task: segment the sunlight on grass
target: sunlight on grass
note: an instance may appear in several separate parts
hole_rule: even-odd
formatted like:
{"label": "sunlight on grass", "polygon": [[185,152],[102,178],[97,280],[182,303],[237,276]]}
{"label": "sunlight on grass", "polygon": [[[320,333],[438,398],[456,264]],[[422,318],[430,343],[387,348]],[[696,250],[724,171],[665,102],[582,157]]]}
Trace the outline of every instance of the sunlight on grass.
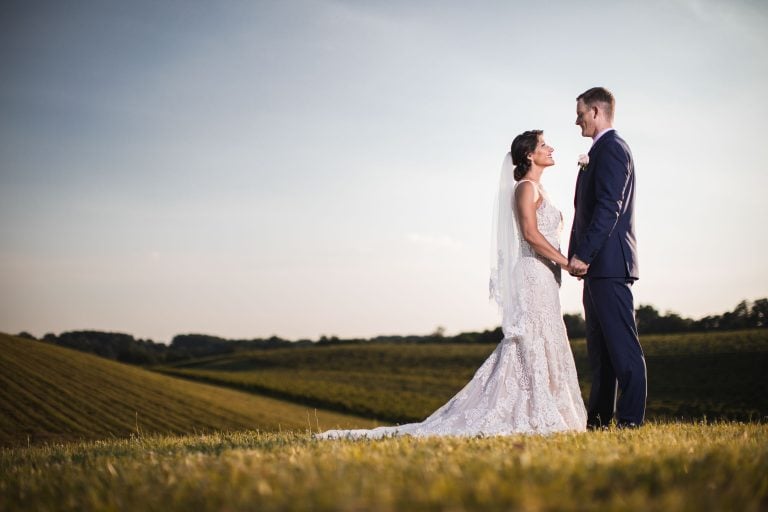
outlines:
{"label": "sunlight on grass", "polygon": [[234,390],[165,376],[139,368],[73,350],[0,334],[0,446],[57,441],[127,437],[131,434],[144,433],[178,434],[248,428],[265,430],[300,429],[308,425],[372,427],[375,422],[345,415]]}
{"label": "sunlight on grass", "polygon": [[169,436],[134,437],[126,440],[54,445],[24,449],[6,449],[0,452],[0,495],[4,510],[289,510],[480,510],[491,509],[552,510],[581,510],[589,508],[652,510],[761,510],[768,502],[768,426],[761,424],[723,423],[707,424],[654,423],[636,431],[612,431],[544,436],[411,438],[347,441],[316,441],[306,432],[269,433],[253,431],[181,437]]}

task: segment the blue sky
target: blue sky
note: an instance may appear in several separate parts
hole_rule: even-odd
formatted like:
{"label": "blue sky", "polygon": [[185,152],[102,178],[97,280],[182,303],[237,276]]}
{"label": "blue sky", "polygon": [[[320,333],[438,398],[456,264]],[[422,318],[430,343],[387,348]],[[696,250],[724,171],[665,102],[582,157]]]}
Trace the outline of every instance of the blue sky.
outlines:
{"label": "blue sky", "polygon": [[[546,171],[543,182],[570,225],[577,156],[590,146],[574,124],[576,95],[593,85],[605,85],[617,96],[616,127],[633,149],[637,170],[637,206],[641,277],[635,288],[636,301],[696,317],[731,309],[740,300],[767,296],[765,207],[768,103],[768,6],[756,1],[548,2],[359,2],[302,0],[293,2],[4,2],[0,10],[0,294],[0,330],[38,334],[86,328],[120,331],[165,342],[178,333],[201,332],[230,337],[282,336],[286,338],[427,333],[442,325],[451,333],[495,327],[499,319],[487,296],[491,207],[501,161],[514,134],[539,127],[555,150],[556,166]],[[561,290],[564,311],[580,312],[580,283],[568,279]]]}

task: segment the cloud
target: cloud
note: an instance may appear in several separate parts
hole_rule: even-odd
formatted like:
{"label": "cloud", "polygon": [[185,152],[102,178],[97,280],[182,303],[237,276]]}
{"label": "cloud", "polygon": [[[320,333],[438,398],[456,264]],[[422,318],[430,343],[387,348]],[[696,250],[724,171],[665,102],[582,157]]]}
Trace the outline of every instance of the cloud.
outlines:
{"label": "cloud", "polygon": [[446,235],[431,235],[416,233],[409,233],[407,236],[408,241],[415,245],[429,248],[445,250],[458,250],[462,248],[463,244],[458,240]]}
{"label": "cloud", "polygon": [[722,2],[710,0],[677,0],[677,3],[690,12],[698,21],[711,25],[718,25],[729,31],[732,35],[739,36],[753,43],[761,45],[765,43],[766,37],[765,25],[768,20],[768,9],[764,2],[737,1],[733,2]]}

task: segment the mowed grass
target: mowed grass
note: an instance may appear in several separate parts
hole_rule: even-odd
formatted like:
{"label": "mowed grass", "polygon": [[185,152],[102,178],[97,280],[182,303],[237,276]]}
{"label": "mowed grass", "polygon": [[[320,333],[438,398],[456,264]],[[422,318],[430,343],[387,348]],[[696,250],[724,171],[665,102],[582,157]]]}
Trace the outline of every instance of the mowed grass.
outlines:
{"label": "mowed grass", "polygon": [[0,445],[14,445],[52,441],[108,438],[153,433],[188,433],[223,430],[256,429],[271,430],[313,428],[317,425],[371,426],[371,421],[336,413],[315,411],[311,408],[251,394],[170,377],[65,348],[0,334]]}
{"label": "mowed grass", "polygon": [[650,424],[637,431],[607,431],[543,436],[408,438],[349,441],[315,441],[306,433],[277,433],[247,432],[179,437],[141,436],[132,439],[0,450],[0,509],[5,510],[127,510],[262,511],[301,510],[378,511],[429,510],[625,510],[756,511],[768,509],[768,425],[755,423],[673,424]]}
{"label": "mowed grass", "polygon": [[[494,349],[495,345],[457,344],[362,344],[257,351],[207,358],[157,369],[165,373],[250,391],[392,422],[416,421],[425,418],[465,385],[480,365]],[[657,419],[682,418],[723,418],[755,421],[768,415],[768,329],[746,331],[644,336],[641,340],[646,356],[649,392],[648,417]],[[571,342],[583,395],[587,397],[590,377],[585,341],[581,339]]]}

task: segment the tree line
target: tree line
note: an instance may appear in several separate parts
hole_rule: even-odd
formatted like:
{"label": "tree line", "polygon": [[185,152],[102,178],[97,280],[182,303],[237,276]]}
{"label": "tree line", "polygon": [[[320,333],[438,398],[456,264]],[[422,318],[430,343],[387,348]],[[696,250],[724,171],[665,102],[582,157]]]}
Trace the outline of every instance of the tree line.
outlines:
{"label": "tree line", "polygon": [[[743,300],[732,310],[719,315],[712,315],[697,319],[685,318],[674,312],[659,313],[657,309],[650,305],[640,305],[635,311],[635,315],[639,334],[665,334],[689,332],[699,332],[715,330],[732,330],[768,327],[768,297],[751,301]],[[585,337],[585,325],[583,317],[579,314],[565,314],[564,320],[570,338]]]}
{"label": "tree line", "polygon": [[[339,338],[335,336],[322,336],[316,341],[305,339],[293,341],[277,337],[246,339],[228,339],[202,334],[185,334],[175,336],[169,345],[148,339],[137,339],[128,334],[88,330],[70,331],[59,334],[47,333],[40,341],[95,354],[107,358],[130,364],[151,365],[175,362],[242,351],[346,344],[381,343],[498,343],[503,336],[500,328],[478,332],[461,333],[454,336],[446,336],[442,327],[438,327],[432,334],[424,336],[379,336],[371,338]],[[745,300],[739,303],[734,310],[718,315],[707,316],[696,320],[682,317],[674,312],[659,313],[652,305],[641,305],[635,310],[639,334],[695,332],[718,330],[731,330],[768,327],[768,297],[749,302]],[[585,337],[585,323],[581,314],[564,314],[563,320],[570,339]],[[37,339],[26,331],[17,336],[33,340]]]}

